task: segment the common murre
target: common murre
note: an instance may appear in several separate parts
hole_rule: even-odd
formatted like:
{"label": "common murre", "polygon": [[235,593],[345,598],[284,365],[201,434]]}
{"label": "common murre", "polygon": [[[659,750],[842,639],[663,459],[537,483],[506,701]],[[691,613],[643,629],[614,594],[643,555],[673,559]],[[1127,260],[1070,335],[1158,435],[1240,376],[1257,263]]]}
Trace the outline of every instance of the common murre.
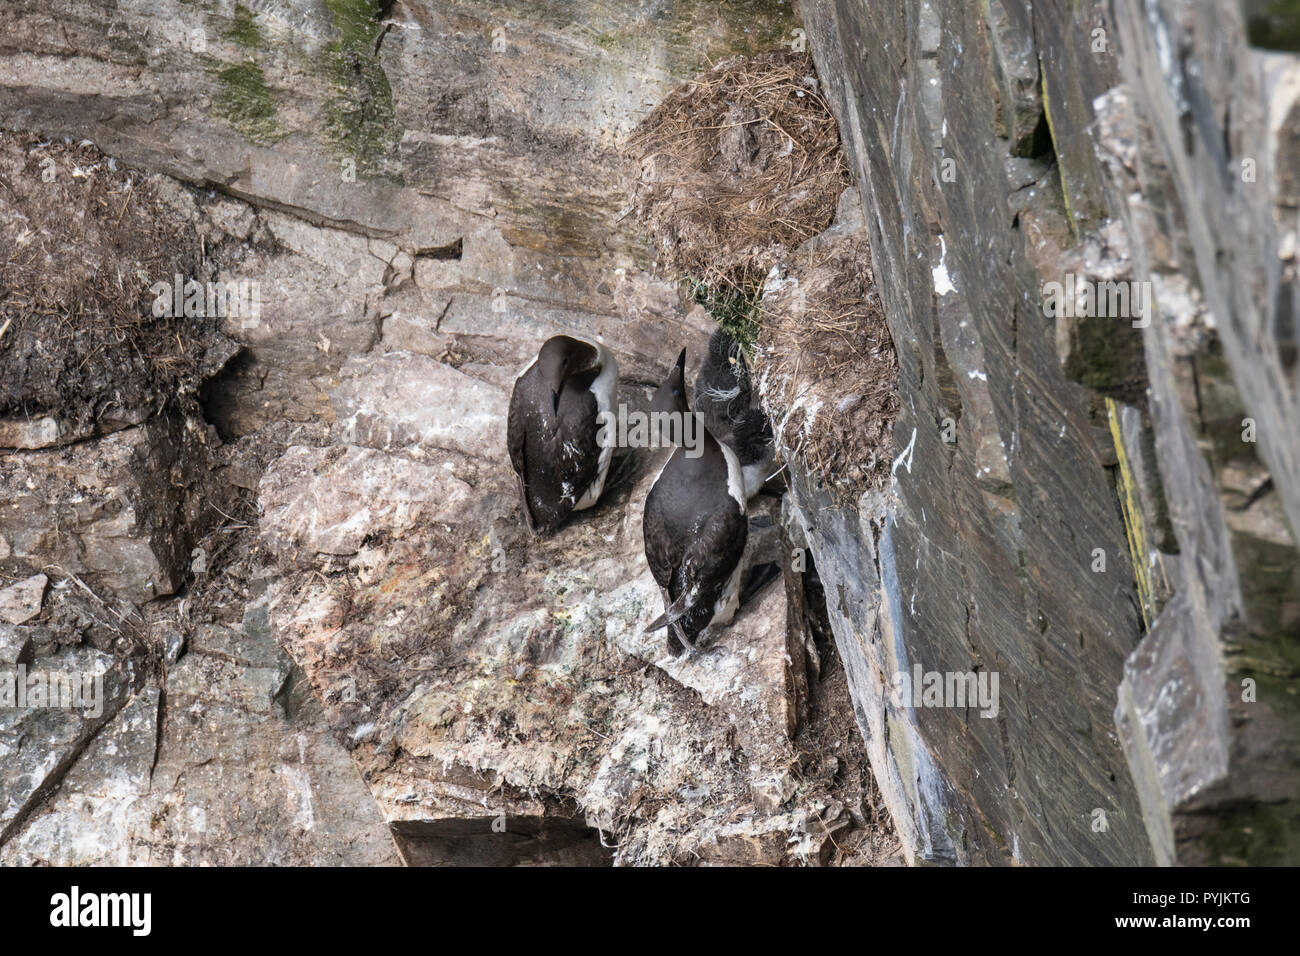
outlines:
{"label": "common murre", "polygon": [[[741,465],[735,453],[702,427],[702,450],[697,456],[688,455],[683,447],[676,448],[654,482],[646,498],[643,522],[645,551],[649,567],[663,594],[665,611],[647,630],[667,626],[669,651],[679,656],[708,625],[730,623],[739,603],[742,560],[749,531]],[[683,349],[672,372],[654,395],[653,410],[685,416],[692,414],[686,399],[684,379],[685,353]]]}
{"label": "common murre", "polygon": [[550,533],[557,529],[572,512],[589,508],[597,502],[604,488],[614,448],[612,442],[603,448],[598,440],[598,415],[613,408],[619,373],[614,357],[602,345],[559,334],[544,342],[536,358],[517,376],[511,396],[507,424],[507,442],[527,524],[534,533]]}
{"label": "common murre", "polygon": [[746,499],[754,497],[771,476],[775,455],[775,444],[771,426],[762,409],[753,402],[751,377],[743,352],[727,332],[720,328],[711,335],[708,356],[697,374],[695,382],[695,408],[703,414],[705,424],[715,437],[734,451],[742,467]]}

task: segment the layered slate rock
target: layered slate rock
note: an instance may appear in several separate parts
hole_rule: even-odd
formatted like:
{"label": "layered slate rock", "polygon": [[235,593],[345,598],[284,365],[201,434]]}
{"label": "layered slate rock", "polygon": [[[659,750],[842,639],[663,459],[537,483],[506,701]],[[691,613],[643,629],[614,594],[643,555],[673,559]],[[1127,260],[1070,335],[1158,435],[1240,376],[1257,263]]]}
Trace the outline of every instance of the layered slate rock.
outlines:
{"label": "layered slate rock", "polygon": [[[1026,72],[1016,58],[1033,36],[1029,11],[1002,9],[1000,43],[977,6],[935,3],[899,11],[847,2],[806,7],[815,55],[837,105],[844,139],[858,173],[878,287],[899,357],[901,410],[895,426],[891,500],[868,495],[854,506],[831,508],[815,488],[796,481],[796,494],[827,594],[838,641],[853,674],[855,703],[892,813],[914,858],[945,862],[1108,863],[1149,861],[1138,802],[1112,727],[1111,713],[1124,659],[1139,638],[1128,553],[1091,397],[1060,371],[1052,325],[1042,316],[1041,277],[1030,254],[1070,245],[1069,221],[1056,170],[1025,141],[1035,123],[1020,114],[1043,110],[1023,82],[1011,103],[994,96],[999,80]],[[917,706],[892,694],[896,674],[922,672],[999,674],[997,717],[981,717],[977,707]],[[1098,550],[1106,560],[1105,572],[1092,571]],[[1105,813],[1106,829],[1093,829],[1096,812]]]}
{"label": "layered slate rock", "polygon": [[[1299,162],[1292,137],[1300,78],[1300,58],[1250,48],[1241,15],[1250,5],[1159,2],[1147,18],[1116,11],[1124,83],[1094,104],[1103,132],[1097,153],[1111,206],[1129,237],[1133,272],[1154,289],[1155,316],[1143,333],[1150,383],[1150,437],[1127,427],[1123,412],[1116,430],[1124,482],[1134,490],[1125,520],[1147,559],[1139,582],[1152,598],[1151,631],[1128,662],[1116,720],[1143,797],[1143,810],[1158,860],[1191,864],[1280,864],[1300,859],[1294,824],[1300,816],[1300,710],[1291,683],[1300,655],[1300,563],[1295,534],[1300,525],[1300,402],[1295,373],[1297,199],[1293,187]],[[1142,469],[1146,441],[1159,472]],[[1164,51],[1171,45],[1188,53],[1175,63]]]}
{"label": "layered slate rock", "polygon": [[[1296,407],[1288,366],[1294,305],[1294,200],[1288,197],[1285,122],[1293,97],[1292,62],[1247,50],[1237,4],[1162,2],[1123,12],[1117,24],[1104,4],[930,2],[896,8],[837,0],[804,4],[805,22],[861,186],[877,281],[901,362],[901,401],[891,487],[841,508],[796,470],[796,500],[830,596],[829,608],[877,775],[910,856],[941,862],[1100,863],[1261,862],[1291,859],[1296,731],[1292,699],[1275,680],[1294,669]],[[890,695],[890,678],[919,664],[926,670],[1000,673],[999,717],[983,720],[971,709],[902,705]],[[1047,312],[1048,282],[1147,282],[1150,315],[1069,316]],[[1243,443],[1248,418],[1260,431]]]}

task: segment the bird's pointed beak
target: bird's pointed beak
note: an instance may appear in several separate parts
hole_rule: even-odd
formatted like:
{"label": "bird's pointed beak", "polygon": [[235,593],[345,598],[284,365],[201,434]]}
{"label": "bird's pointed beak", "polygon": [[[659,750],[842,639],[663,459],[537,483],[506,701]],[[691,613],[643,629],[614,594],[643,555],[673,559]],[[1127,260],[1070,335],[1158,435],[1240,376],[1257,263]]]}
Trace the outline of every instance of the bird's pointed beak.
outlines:
{"label": "bird's pointed beak", "polygon": [[559,391],[552,388],[553,408],[553,413],[558,415],[558,408],[560,397]]}
{"label": "bird's pointed beak", "polygon": [[684,369],[686,357],[686,349],[683,348],[680,353],[676,363],[676,368],[684,373]]}

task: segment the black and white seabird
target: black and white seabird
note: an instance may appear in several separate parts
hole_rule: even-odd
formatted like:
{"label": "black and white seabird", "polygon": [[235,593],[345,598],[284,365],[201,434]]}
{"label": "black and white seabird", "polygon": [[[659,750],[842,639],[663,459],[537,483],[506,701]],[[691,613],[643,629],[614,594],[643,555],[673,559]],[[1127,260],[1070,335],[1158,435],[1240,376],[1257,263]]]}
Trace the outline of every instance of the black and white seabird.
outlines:
{"label": "black and white seabird", "polygon": [[702,364],[695,381],[695,409],[703,414],[706,426],[717,439],[734,450],[742,467],[746,499],[754,497],[766,482],[772,471],[775,455],[775,445],[771,426],[764,412],[753,400],[751,377],[743,352],[726,331],[717,328],[710,339],[708,357]]}
{"label": "black and white seabird", "polygon": [[[679,656],[708,625],[730,623],[739,603],[742,559],[748,534],[748,521],[741,466],[735,453],[701,426],[692,433],[680,428],[678,435],[694,434],[699,440],[693,447],[677,447],[650,488],[645,504],[643,524],[645,551],[649,567],[663,594],[665,613],[649,626],[650,631],[667,625],[670,651]],[[653,397],[654,413],[675,413],[682,424],[691,413],[686,400],[684,379],[685,349],[672,372]]]}
{"label": "black and white seabird", "polygon": [[597,502],[605,485],[614,448],[611,441],[603,448],[598,440],[600,413],[613,413],[619,371],[613,355],[601,345],[559,334],[545,341],[536,358],[516,378],[508,410],[507,439],[512,464],[517,477],[523,511],[533,533],[550,533],[559,527],[571,512],[587,509]]}

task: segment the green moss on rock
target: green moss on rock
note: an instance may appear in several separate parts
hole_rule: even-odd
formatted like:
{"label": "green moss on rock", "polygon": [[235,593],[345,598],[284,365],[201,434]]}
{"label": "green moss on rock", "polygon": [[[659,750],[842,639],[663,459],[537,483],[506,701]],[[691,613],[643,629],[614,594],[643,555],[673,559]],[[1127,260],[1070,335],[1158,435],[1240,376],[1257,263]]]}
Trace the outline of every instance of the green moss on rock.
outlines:
{"label": "green moss on rock", "polygon": [[213,112],[230,123],[251,141],[264,145],[273,142],[279,135],[275,104],[261,68],[256,63],[246,62],[220,69],[215,75],[218,89],[213,101]]}
{"label": "green moss on rock", "polygon": [[399,139],[390,84],[378,60],[377,50],[381,34],[381,9],[378,0],[324,0],[339,38],[326,45],[324,65],[334,92],[326,106],[326,129],[329,139],[342,154],[356,160],[359,171],[376,173],[384,159],[395,150]]}
{"label": "green moss on rock", "polygon": [[241,4],[236,5],[234,15],[228,24],[220,30],[220,35],[224,38],[251,50],[261,49],[264,43],[264,38],[256,21],[256,14],[247,7]]}
{"label": "green moss on rock", "polygon": [[1300,0],[1242,0],[1242,6],[1248,40],[1254,46],[1270,49],[1300,52]]}
{"label": "green moss on rock", "polygon": [[1145,356],[1141,330],[1133,328],[1130,319],[1103,315],[1076,319],[1058,318],[1057,322],[1066,323],[1069,350],[1062,354],[1062,368],[1066,376],[1105,396],[1130,404],[1141,406],[1145,403],[1147,380]]}
{"label": "green moss on rock", "polygon": [[1205,862],[1215,866],[1260,866],[1293,864],[1300,856],[1300,803],[1293,801],[1267,803],[1251,801],[1216,809],[1214,813],[1214,826],[1204,837],[1209,859]]}

